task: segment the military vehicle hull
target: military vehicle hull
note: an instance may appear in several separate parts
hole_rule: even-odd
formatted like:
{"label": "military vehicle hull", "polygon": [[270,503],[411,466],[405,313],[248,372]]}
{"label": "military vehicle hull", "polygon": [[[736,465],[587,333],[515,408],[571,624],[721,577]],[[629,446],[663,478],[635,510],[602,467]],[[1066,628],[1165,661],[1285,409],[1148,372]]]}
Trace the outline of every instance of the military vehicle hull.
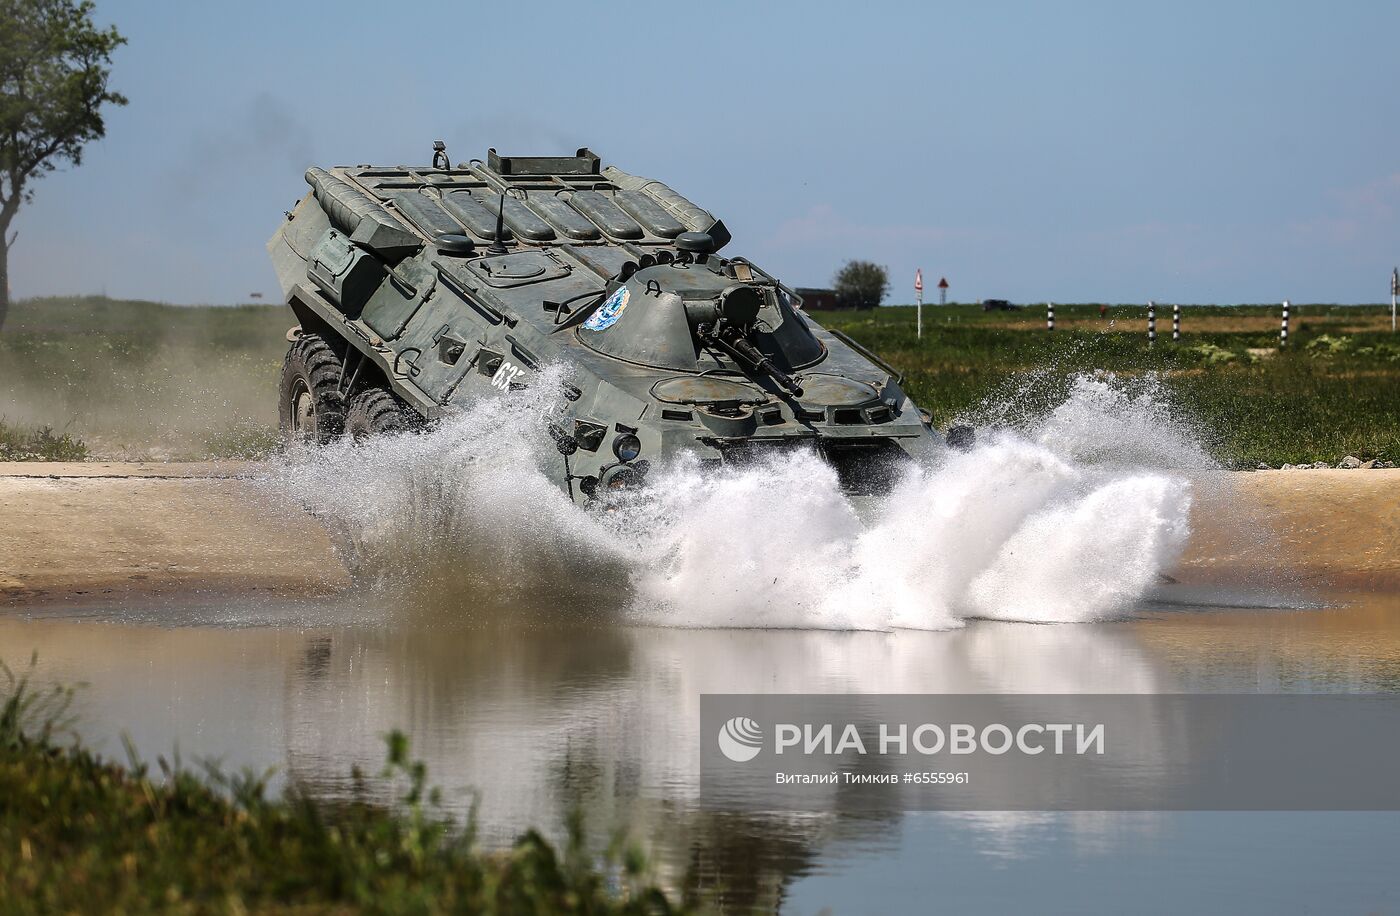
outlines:
{"label": "military vehicle hull", "polygon": [[853,342],[815,323],[789,288],[745,258],[719,256],[730,235],[722,222],[659,182],[628,175],[582,149],[574,157],[500,157],[450,167],[443,153],[432,167],[310,169],[305,178],[312,188],[269,241],[269,251],[298,328],[283,373],[281,414],[287,437],[317,440],[400,431],[537,381],[551,364],[567,366],[557,409],[547,421],[555,449],[540,462],[573,500],[588,503],[646,483],[650,469],[687,452],[714,466],[741,465],[786,449],[811,449],[834,467],[844,490],[858,497],[884,491],[903,465],[942,447],[927,419],[905,395],[896,372]]}

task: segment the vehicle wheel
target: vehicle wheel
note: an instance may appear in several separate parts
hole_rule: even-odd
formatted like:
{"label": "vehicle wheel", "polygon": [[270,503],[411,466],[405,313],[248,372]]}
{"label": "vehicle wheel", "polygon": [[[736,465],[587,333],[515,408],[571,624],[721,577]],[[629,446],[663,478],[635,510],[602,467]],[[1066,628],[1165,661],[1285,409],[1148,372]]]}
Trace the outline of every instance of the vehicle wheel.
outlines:
{"label": "vehicle wheel", "polygon": [[976,433],[972,426],[963,425],[949,427],[946,434],[946,442],[948,446],[961,451],[969,451],[976,445]]}
{"label": "vehicle wheel", "polygon": [[373,436],[401,433],[417,428],[416,417],[411,410],[391,392],[382,388],[369,388],[353,396],[346,417],[346,429],[356,442],[362,442]]}
{"label": "vehicle wheel", "polygon": [[338,388],[342,372],[342,361],[325,339],[317,335],[303,333],[292,343],[283,364],[279,402],[280,429],[285,443],[324,444],[342,435],[345,429],[345,405]]}

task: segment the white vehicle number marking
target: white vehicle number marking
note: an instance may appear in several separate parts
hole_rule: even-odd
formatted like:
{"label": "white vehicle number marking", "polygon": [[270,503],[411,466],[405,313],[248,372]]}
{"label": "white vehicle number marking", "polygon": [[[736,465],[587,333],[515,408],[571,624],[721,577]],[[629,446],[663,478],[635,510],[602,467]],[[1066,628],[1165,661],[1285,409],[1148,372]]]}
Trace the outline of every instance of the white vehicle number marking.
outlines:
{"label": "white vehicle number marking", "polygon": [[493,377],[491,383],[496,388],[502,391],[508,391],[515,378],[523,372],[522,368],[514,365],[508,361],[503,361]]}

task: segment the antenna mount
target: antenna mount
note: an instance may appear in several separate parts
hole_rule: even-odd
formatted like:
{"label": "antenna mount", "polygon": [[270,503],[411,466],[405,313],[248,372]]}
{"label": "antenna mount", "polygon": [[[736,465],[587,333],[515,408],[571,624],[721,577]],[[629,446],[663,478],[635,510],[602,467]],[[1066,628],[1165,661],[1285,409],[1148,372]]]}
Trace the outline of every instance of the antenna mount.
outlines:
{"label": "antenna mount", "polygon": [[486,252],[491,255],[502,255],[508,253],[503,241],[504,233],[503,211],[506,196],[503,191],[500,196],[498,211],[493,242]]}

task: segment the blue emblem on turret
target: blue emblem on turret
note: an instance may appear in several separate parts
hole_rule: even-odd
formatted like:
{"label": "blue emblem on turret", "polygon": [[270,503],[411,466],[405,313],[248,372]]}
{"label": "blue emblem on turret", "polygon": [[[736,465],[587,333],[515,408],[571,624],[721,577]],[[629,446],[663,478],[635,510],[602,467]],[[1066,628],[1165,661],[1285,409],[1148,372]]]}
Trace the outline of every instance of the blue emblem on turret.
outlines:
{"label": "blue emblem on turret", "polygon": [[624,286],[615,291],[583,324],[584,329],[595,331],[602,331],[612,326],[618,319],[627,306],[630,294],[628,288]]}

